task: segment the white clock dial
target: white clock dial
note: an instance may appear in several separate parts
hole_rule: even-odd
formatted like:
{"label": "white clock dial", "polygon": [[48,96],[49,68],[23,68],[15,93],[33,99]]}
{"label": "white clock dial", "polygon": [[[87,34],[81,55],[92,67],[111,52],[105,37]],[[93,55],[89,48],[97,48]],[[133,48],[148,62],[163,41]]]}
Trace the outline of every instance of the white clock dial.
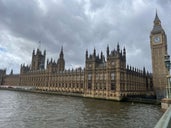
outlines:
{"label": "white clock dial", "polygon": [[154,38],[154,42],[157,43],[161,42],[160,41],[160,37],[159,36],[155,36]]}

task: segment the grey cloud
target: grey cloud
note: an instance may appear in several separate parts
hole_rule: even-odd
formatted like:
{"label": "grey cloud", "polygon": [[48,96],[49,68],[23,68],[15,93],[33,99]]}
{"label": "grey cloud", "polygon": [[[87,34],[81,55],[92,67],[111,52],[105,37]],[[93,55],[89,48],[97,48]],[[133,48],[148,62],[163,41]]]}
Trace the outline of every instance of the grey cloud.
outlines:
{"label": "grey cloud", "polygon": [[[6,46],[8,52],[19,58],[19,63],[16,62],[16,58],[14,58],[15,66],[10,65],[10,68],[17,68],[22,62],[30,63],[32,49],[38,47],[38,41],[41,41],[42,49],[47,49],[47,58],[52,58],[57,59],[62,45],[64,48],[66,65],[70,65],[70,64],[83,66],[85,62],[85,51],[87,48],[90,54],[95,46],[98,52],[102,51],[106,53],[106,47],[109,43],[110,49],[114,49],[118,41],[120,42],[122,49],[125,45],[128,53],[127,59],[129,64],[134,65],[140,68],[147,65],[147,69],[151,69],[151,62],[150,61],[151,57],[150,53],[149,36],[152,27],[155,14],[155,6],[159,7],[158,11],[162,18],[162,22],[168,22],[164,28],[168,31],[168,35],[171,34],[171,30],[168,30],[170,25],[170,20],[164,12],[169,12],[171,8],[170,0],[163,3],[159,0],[153,0],[149,2],[148,0],[140,1],[127,1],[123,0],[119,1],[113,0],[103,1],[105,0],[79,1],[72,0],[50,1],[42,0],[43,4],[35,0],[24,1],[26,0],[17,1],[5,0],[0,2],[0,32],[6,32],[13,38],[10,40],[0,39],[0,44],[7,42],[6,44],[13,43],[10,47]],[[8,50],[15,50],[13,49],[22,50],[22,52],[11,52]],[[139,49],[141,52],[135,54],[135,49]],[[140,63],[142,58],[146,60]],[[6,65],[8,65],[9,61],[6,61]],[[167,42],[171,42],[169,38]]]}

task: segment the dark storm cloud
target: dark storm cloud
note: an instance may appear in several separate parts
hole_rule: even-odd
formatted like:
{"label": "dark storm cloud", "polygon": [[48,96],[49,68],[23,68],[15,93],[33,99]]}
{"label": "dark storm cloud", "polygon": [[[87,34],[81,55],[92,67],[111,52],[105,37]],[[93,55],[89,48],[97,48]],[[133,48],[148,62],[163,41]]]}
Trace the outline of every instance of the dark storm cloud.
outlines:
{"label": "dark storm cloud", "polygon": [[[127,62],[130,64],[141,68],[144,66],[151,70],[149,36],[152,26],[156,8],[161,19],[164,29],[166,28],[169,36],[170,32],[169,27],[171,22],[169,18],[170,14],[165,12],[169,12],[171,8],[170,0],[163,1],[159,0],[154,0],[150,1],[146,0],[132,0],[128,1],[122,0],[118,1],[114,0],[110,0],[106,1],[102,0],[53,0],[49,1],[43,0],[31,0],[27,1],[23,0],[18,1],[16,0],[0,0],[0,35],[0,47],[5,48],[8,52],[2,55],[12,59],[4,59],[1,54],[1,60],[4,60],[4,65],[0,65],[2,68],[5,64],[9,68],[18,68],[21,63],[31,64],[31,53],[33,49],[38,47],[39,43],[37,42],[41,41],[41,49],[47,49],[47,59],[52,57],[57,60],[62,45],[64,48],[65,59],[67,67],[74,66],[84,66],[85,58],[85,51],[87,48],[90,54],[95,47],[99,53],[101,51],[106,52],[106,46],[109,45],[111,50],[115,48],[119,41],[122,48],[125,46],[127,50]],[[14,63],[10,64],[12,60]]]}

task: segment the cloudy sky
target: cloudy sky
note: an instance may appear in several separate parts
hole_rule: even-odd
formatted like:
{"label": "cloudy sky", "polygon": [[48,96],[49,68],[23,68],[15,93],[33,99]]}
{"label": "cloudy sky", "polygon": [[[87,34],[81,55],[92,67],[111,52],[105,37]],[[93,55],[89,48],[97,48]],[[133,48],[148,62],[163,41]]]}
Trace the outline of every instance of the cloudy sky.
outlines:
{"label": "cloudy sky", "polygon": [[[158,15],[162,23],[162,25],[167,35],[168,41],[168,49],[170,55],[171,45],[171,0],[0,0],[0,68],[6,68],[8,73],[12,68],[15,74],[19,72],[20,65],[24,63],[30,65],[31,61],[31,57],[33,49],[37,49],[39,47],[43,50],[46,49],[47,53],[47,58],[53,58],[57,60],[62,45],[64,48],[64,53],[66,65],[66,68],[74,68],[80,66],[84,67],[85,59],[85,52],[87,48],[90,54],[95,47],[97,49],[97,53],[102,51],[106,54],[106,48],[108,44],[111,50],[113,50],[119,41],[121,48],[125,47],[127,51],[127,64],[134,66],[141,69],[145,66],[147,69],[151,71],[151,56],[149,36],[153,26],[153,22],[157,8]],[[39,40],[41,42],[41,46],[39,46]]]}

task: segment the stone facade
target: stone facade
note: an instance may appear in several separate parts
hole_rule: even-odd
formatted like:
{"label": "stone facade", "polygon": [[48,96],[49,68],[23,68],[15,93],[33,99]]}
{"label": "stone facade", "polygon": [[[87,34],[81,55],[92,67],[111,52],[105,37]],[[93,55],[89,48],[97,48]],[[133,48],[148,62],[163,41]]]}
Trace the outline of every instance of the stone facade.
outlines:
{"label": "stone facade", "polygon": [[154,20],[154,24],[153,28],[151,32],[150,39],[151,50],[152,60],[153,78],[153,82],[155,91],[156,93],[157,99],[160,99],[165,97],[165,90],[167,83],[167,77],[166,77],[169,73],[165,65],[165,55],[167,55],[167,37],[164,30],[161,25],[161,22],[157,14],[157,12]]}
{"label": "stone facade", "polygon": [[0,73],[0,84],[1,86],[4,82],[4,78],[6,73],[6,70],[2,70],[1,68]]}
{"label": "stone facade", "polygon": [[85,83],[84,94],[87,96],[101,98],[114,99],[119,100],[123,97],[139,95],[146,95],[147,91],[151,91],[153,87],[152,82],[152,75],[146,72],[145,69],[141,70],[134,68],[130,66],[126,66],[126,52],[125,48],[122,50],[120,50],[120,47],[118,43],[116,51],[114,48],[110,53],[109,47],[107,47],[106,54],[107,55],[106,60],[102,52],[101,53],[100,58],[97,54],[96,56],[96,52],[95,48],[93,54],[88,55],[88,51],[86,51],[85,75],[84,77],[85,79]]}
{"label": "stone facade", "polygon": [[7,85],[16,85],[16,86],[20,84],[20,75],[18,74],[11,74],[13,75],[9,74],[11,75],[6,75],[4,78],[4,84]]}
{"label": "stone facade", "polygon": [[5,72],[4,77],[3,84],[8,85],[19,85],[20,83],[20,77],[19,76],[21,75],[17,74],[13,74],[13,70],[10,71],[12,72],[8,75],[7,76]]}
{"label": "stone facade", "polygon": [[145,95],[149,92],[153,90],[152,75],[144,70],[146,69],[140,70],[130,66],[126,66],[126,49],[120,50],[119,43],[116,50],[114,49],[110,51],[108,46],[106,52],[106,59],[102,52],[101,52],[100,56],[97,54],[95,48],[92,54],[88,54],[88,51],[86,51],[85,60],[85,69],[80,68],[69,70],[65,70],[65,62],[64,58],[63,47],[59,55],[59,59],[56,61],[52,59],[47,61],[47,66],[45,69],[45,58],[46,54],[41,52],[41,50],[37,49],[37,52],[33,51],[32,58],[32,66],[21,65],[20,74],[18,75],[13,75],[13,73],[5,76],[4,85],[36,86],[36,88],[45,91],[54,91],[68,93],[77,93],[87,97],[99,98],[106,99],[120,100],[125,97],[130,96],[140,96]]}

